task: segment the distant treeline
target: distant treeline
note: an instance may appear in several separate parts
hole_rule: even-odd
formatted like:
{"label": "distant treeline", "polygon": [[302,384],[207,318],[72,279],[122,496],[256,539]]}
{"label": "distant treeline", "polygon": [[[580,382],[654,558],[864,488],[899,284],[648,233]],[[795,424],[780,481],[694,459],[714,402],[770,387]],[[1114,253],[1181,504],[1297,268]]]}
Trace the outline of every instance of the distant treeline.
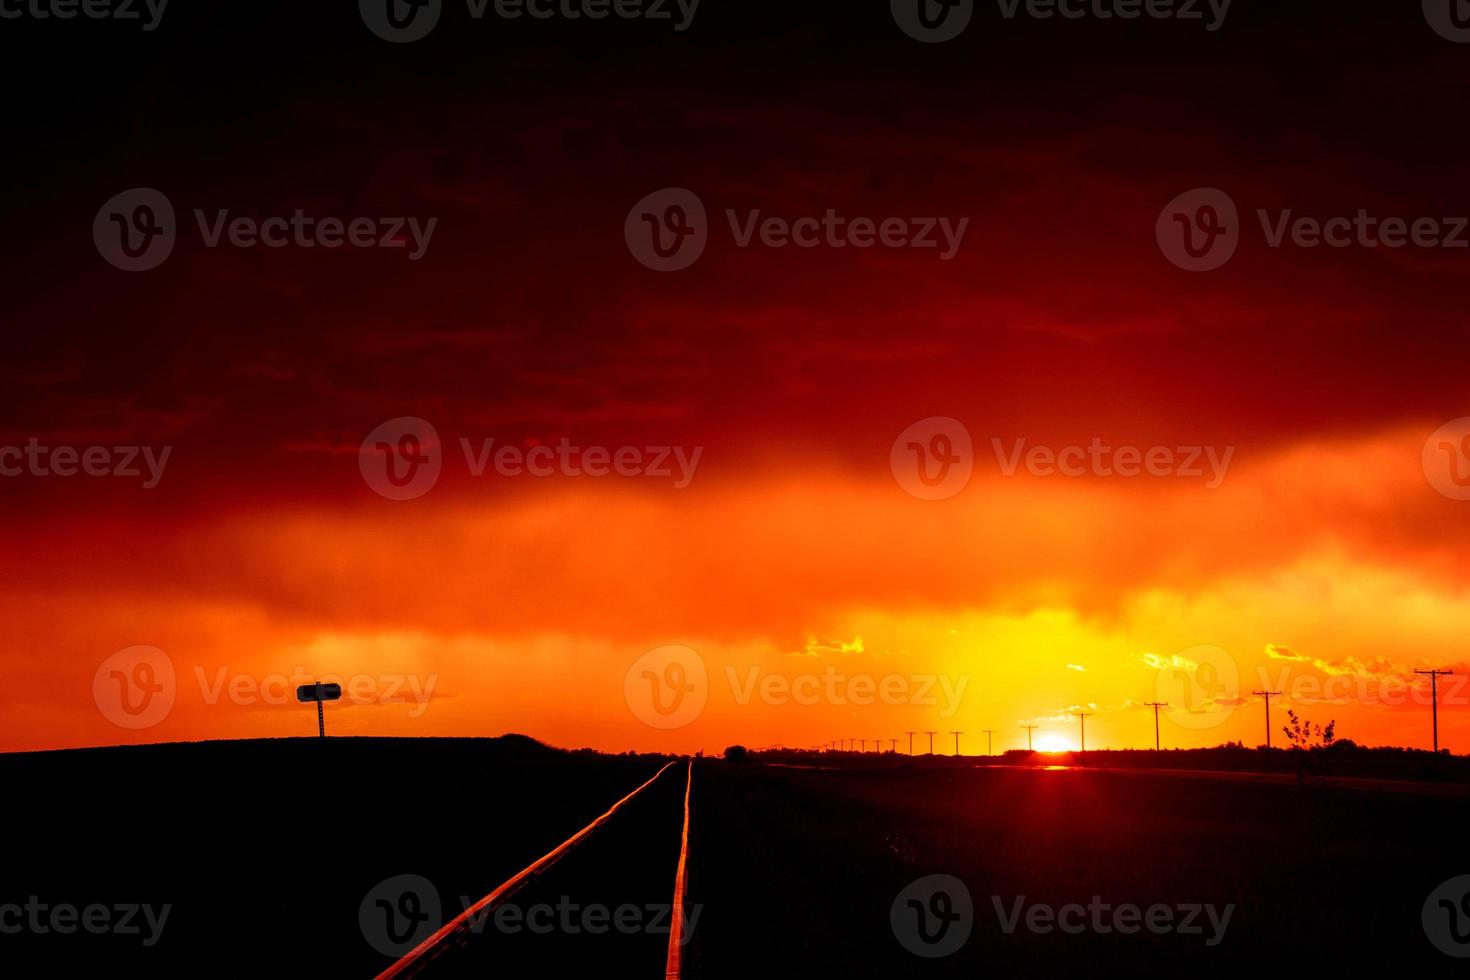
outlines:
{"label": "distant treeline", "polygon": [[748,750],[736,745],[726,752],[726,758],[799,765],[948,766],[1021,765],[1057,765],[1104,768],[1171,769],[1285,773],[1307,772],[1315,775],[1389,779],[1470,782],[1470,756],[1455,756],[1444,750],[1437,755],[1427,750],[1387,747],[1367,748],[1342,740],[1327,748],[1295,749],[1248,747],[1237,742],[1210,748],[1161,750],[1091,750],[1087,752],[1049,753],[1012,750],[996,755],[909,755],[904,752],[853,752],[780,749]]}

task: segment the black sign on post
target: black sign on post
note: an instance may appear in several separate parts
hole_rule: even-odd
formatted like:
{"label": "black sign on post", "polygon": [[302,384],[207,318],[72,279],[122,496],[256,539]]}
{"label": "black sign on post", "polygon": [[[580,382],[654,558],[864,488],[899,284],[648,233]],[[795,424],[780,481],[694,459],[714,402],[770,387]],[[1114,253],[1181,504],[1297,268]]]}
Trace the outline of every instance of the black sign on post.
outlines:
{"label": "black sign on post", "polygon": [[341,697],[341,685],[334,683],[325,684],[318,682],[313,684],[299,686],[297,692],[298,701],[302,703],[316,702],[319,725],[319,737],[325,737],[323,710],[322,706],[323,702],[337,700]]}

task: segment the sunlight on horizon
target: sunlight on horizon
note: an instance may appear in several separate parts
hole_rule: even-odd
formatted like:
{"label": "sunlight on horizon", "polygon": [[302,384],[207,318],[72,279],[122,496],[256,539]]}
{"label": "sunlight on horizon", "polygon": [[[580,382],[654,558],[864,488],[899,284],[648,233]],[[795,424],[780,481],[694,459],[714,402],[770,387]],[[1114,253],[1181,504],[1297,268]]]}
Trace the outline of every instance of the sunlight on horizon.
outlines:
{"label": "sunlight on horizon", "polygon": [[1063,735],[1052,733],[1048,733],[1037,739],[1036,749],[1040,752],[1049,753],[1064,753],[1072,751],[1073,747]]}

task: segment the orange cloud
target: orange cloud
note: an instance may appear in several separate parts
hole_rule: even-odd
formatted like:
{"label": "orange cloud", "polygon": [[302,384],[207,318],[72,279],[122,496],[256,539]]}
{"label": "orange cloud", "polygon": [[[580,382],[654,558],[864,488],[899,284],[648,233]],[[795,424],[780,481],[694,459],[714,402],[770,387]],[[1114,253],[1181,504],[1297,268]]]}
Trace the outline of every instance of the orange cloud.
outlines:
{"label": "orange cloud", "polygon": [[[1308,444],[1261,460],[1243,456],[1218,491],[1179,481],[1004,477],[982,466],[963,495],[937,505],[908,497],[879,464],[866,479],[819,468],[790,479],[772,471],[695,486],[683,493],[569,482],[538,493],[512,492],[483,505],[462,491],[400,505],[227,512],[172,528],[77,523],[48,533],[63,545],[8,582],[2,605],[15,635],[5,666],[34,692],[0,727],[11,748],[165,737],[300,733],[308,720],[295,705],[207,698],[221,671],[260,680],[309,674],[434,680],[426,708],[371,699],[340,710],[342,731],[451,734],[522,730],[563,744],[714,749],[731,740],[825,744],[845,726],[901,731],[940,724],[976,730],[1023,718],[1065,719],[1068,705],[1102,706],[1088,744],[1143,744],[1142,712],[1161,672],[1197,668],[1187,651],[1204,643],[1229,651],[1241,683],[1211,697],[1221,723],[1204,728],[1181,714],[1176,739],[1193,744],[1256,736],[1249,690],[1277,681],[1272,669],[1403,678],[1419,663],[1456,663],[1470,590],[1435,517],[1461,520],[1424,482],[1410,431],[1333,444]],[[156,733],[114,731],[89,702],[90,672],[113,651],[142,642],[166,649],[186,682],[176,712]],[[709,708],[690,730],[663,734],[640,725],[622,701],[622,672],[644,651],[669,642],[690,645],[706,659],[712,676]],[[953,715],[939,719],[940,701],[770,703],[738,697],[746,675],[804,677],[828,668],[871,679],[931,677],[964,694]],[[1415,740],[1414,712],[1347,703],[1340,732],[1360,740]]]}

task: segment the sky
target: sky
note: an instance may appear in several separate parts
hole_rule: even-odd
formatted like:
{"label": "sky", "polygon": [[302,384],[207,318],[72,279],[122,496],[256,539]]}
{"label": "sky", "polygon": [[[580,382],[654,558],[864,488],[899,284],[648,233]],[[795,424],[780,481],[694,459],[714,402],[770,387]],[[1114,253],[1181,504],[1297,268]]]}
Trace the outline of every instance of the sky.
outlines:
{"label": "sky", "polygon": [[[1431,219],[1441,237],[1465,241],[1465,47],[1437,35],[1413,4],[1349,24],[1331,3],[1236,3],[1218,31],[1180,22],[1006,19],[985,6],[962,36],[934,45],[908,38],[883,6],[706,3],[685,32],[652,22],[474,21],[454,7],[429,37],[403,45],[377,39],[351,9],[304,14],[283,3],[181,6],[149,33],[118,24],[7,22],[11,86],[57,57],[86,57],[113,86],[57,77],[16,107],[6,225],[31,230],[5,241],[0,409],[0,673],[6,679],[0,751],[316,733],[314,711],[293,690],[320,677],[341,680],[346,697],[324,709],[329,734],[530,735],[559,746],[654,752],[896,739],[936,730],[936,749],[1023,748],[1027,732],[1075,747],[1084,711],[1088,747],[1151,747],[1155,701],[1166,747],[1264,741],[1266,689],[1277,745],[1288,708],[1361,744],[1429,746],[1431,711],[1418,669],[1440,668],[1440,744],[1470,752],[1470,667],[1461,642],[1470,607],[1470,422],[1463,247],[1309,246],[1274,231],[1297,218]],[[93,235],[135,215],[134,188],[155,188],[175,212],[174,248],[156,268],[124,272]],[[936,247],[778,246],[752,222],[827,217],[934,236]],[[366,247],[240,246],[212,229],[294,216],[371,221]],[[1211,272],[1180,268],[1174,215],[1203,215],[1199,188],[1224,194],[1237,248]],[[685,269],[658,271],[637,231],[672,219],[670,188],[702,208],[704,249]]]}

